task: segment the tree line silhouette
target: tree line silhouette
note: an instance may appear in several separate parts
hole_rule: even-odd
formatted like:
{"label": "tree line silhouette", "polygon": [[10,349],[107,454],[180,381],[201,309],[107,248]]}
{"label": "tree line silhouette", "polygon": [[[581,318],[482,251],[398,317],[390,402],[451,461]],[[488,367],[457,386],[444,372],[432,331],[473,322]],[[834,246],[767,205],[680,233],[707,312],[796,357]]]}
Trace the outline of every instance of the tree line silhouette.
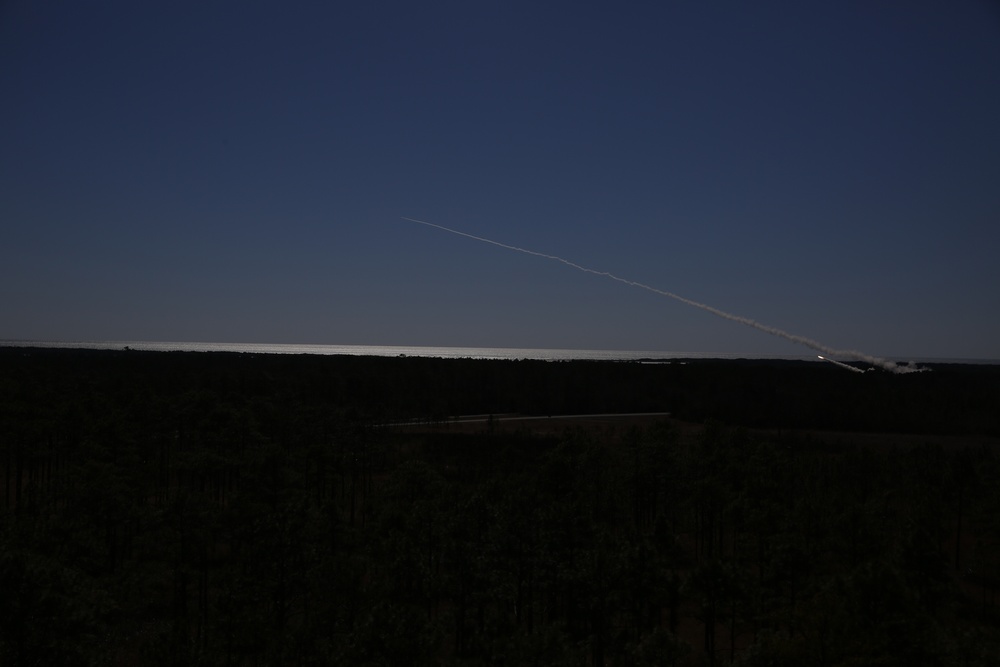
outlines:
{"label": "tree line silhouette", "polygon": [[[857,374],[810,362],[696,360],[685,364],[455,360],[0,348],[0,451],[4,492],[0,523],[0,664],[119,665],[432,665],[699,665],[996,664],[1000,651],[996,589],[1000,583],[999,368],[943,365],[921,375]],[[673,417],[642,427],[572,427],[547,435],[513,428],[449,429],[449,415],[512,412],[534,414],[669,411]],[[804,429],[909,433],[904,445],[832,444]],[[930,435],[978,436],[951,448]],[[439,429],[390,426],[407,420],[441,423]]]}

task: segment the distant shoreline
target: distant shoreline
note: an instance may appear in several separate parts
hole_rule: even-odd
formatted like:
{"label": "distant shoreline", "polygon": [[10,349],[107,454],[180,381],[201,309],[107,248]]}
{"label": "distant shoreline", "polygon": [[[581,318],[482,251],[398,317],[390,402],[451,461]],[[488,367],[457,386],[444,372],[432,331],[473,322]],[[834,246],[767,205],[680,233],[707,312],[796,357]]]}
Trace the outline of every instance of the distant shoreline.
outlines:
{"label": "distant shoreline", "polygon": [[[397,357],[404,356],[421,358],[574,361],[609,361],[666,362],[709,359],[730,360],[764,360],[819,361],[815,354],[781,355],[699,352],[530,348],[442,346],[363,345],[245,343],[188,342],[178,341],[72,341],[0,340],[0,347],[66,349],[204,352],[227,352],[261,354],[299,354]],[[924,358],[907,359],[889,357],[898,362],[999,365],[1000,359]]]}

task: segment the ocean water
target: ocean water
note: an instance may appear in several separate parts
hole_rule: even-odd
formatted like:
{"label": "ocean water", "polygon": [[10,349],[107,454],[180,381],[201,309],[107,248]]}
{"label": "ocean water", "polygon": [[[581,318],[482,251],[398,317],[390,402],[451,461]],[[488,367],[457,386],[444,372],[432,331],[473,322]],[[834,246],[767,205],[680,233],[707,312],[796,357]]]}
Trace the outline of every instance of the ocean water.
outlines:
{"label": "ocean water", "polygon": [[[0,346],[111,350],[129,349],[147,351],[226,352],[256,354],[301,354],[324,355],[381,356],[393,357],[404,356],[434,358],[461,358],[514,360],[523,359],[557,361],[580,360],[632,361],[663,362],[688,359],[778,359],[820,361],[813,352],[800,355],[764,355],[698,352],[524,348],[357,345],[185,342],[118,341],[56,341],[0,340]],[[896,359],[903,362],[934,363],[1000,364],[1000,360],[981,359],[917,358],[913,359]]]}

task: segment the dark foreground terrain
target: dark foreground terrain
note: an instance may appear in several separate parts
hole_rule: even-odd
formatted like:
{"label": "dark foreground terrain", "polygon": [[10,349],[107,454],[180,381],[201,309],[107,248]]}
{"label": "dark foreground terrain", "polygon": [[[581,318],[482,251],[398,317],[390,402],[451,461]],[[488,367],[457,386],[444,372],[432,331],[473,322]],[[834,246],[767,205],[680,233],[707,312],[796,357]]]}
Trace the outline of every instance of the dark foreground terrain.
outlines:
{"label": "dark foreground terrain", "polygon": [[[684,364],[451,360],[0,348],[0,665],[1000,665],[1000,367],[955,365],[915,374],[851,373],[828,364],[769,361],[694,361]],[[670,417],[550,419],[554,415],[666,412]],[[454,415],[487,415],[482,422],[457,424]],[[501,421],[501,414],[536,416],[537,420]]]}

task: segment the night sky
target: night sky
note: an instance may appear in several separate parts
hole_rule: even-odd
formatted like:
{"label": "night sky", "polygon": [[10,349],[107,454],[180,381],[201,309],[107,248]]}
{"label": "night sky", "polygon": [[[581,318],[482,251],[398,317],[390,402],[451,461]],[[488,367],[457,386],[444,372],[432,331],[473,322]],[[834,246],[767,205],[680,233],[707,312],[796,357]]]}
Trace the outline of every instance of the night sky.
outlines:
{"label": "night sky", "polygon": [[830,345],[893,358],[1000,358],[1000,4],[989,0],[814,2],[180,2],[7,0],[0,13],[0,339],[193,341],[573,348],[799,356],[810,350],[669,298],[547,260],[406,221],[412,217],[605,271]]}

